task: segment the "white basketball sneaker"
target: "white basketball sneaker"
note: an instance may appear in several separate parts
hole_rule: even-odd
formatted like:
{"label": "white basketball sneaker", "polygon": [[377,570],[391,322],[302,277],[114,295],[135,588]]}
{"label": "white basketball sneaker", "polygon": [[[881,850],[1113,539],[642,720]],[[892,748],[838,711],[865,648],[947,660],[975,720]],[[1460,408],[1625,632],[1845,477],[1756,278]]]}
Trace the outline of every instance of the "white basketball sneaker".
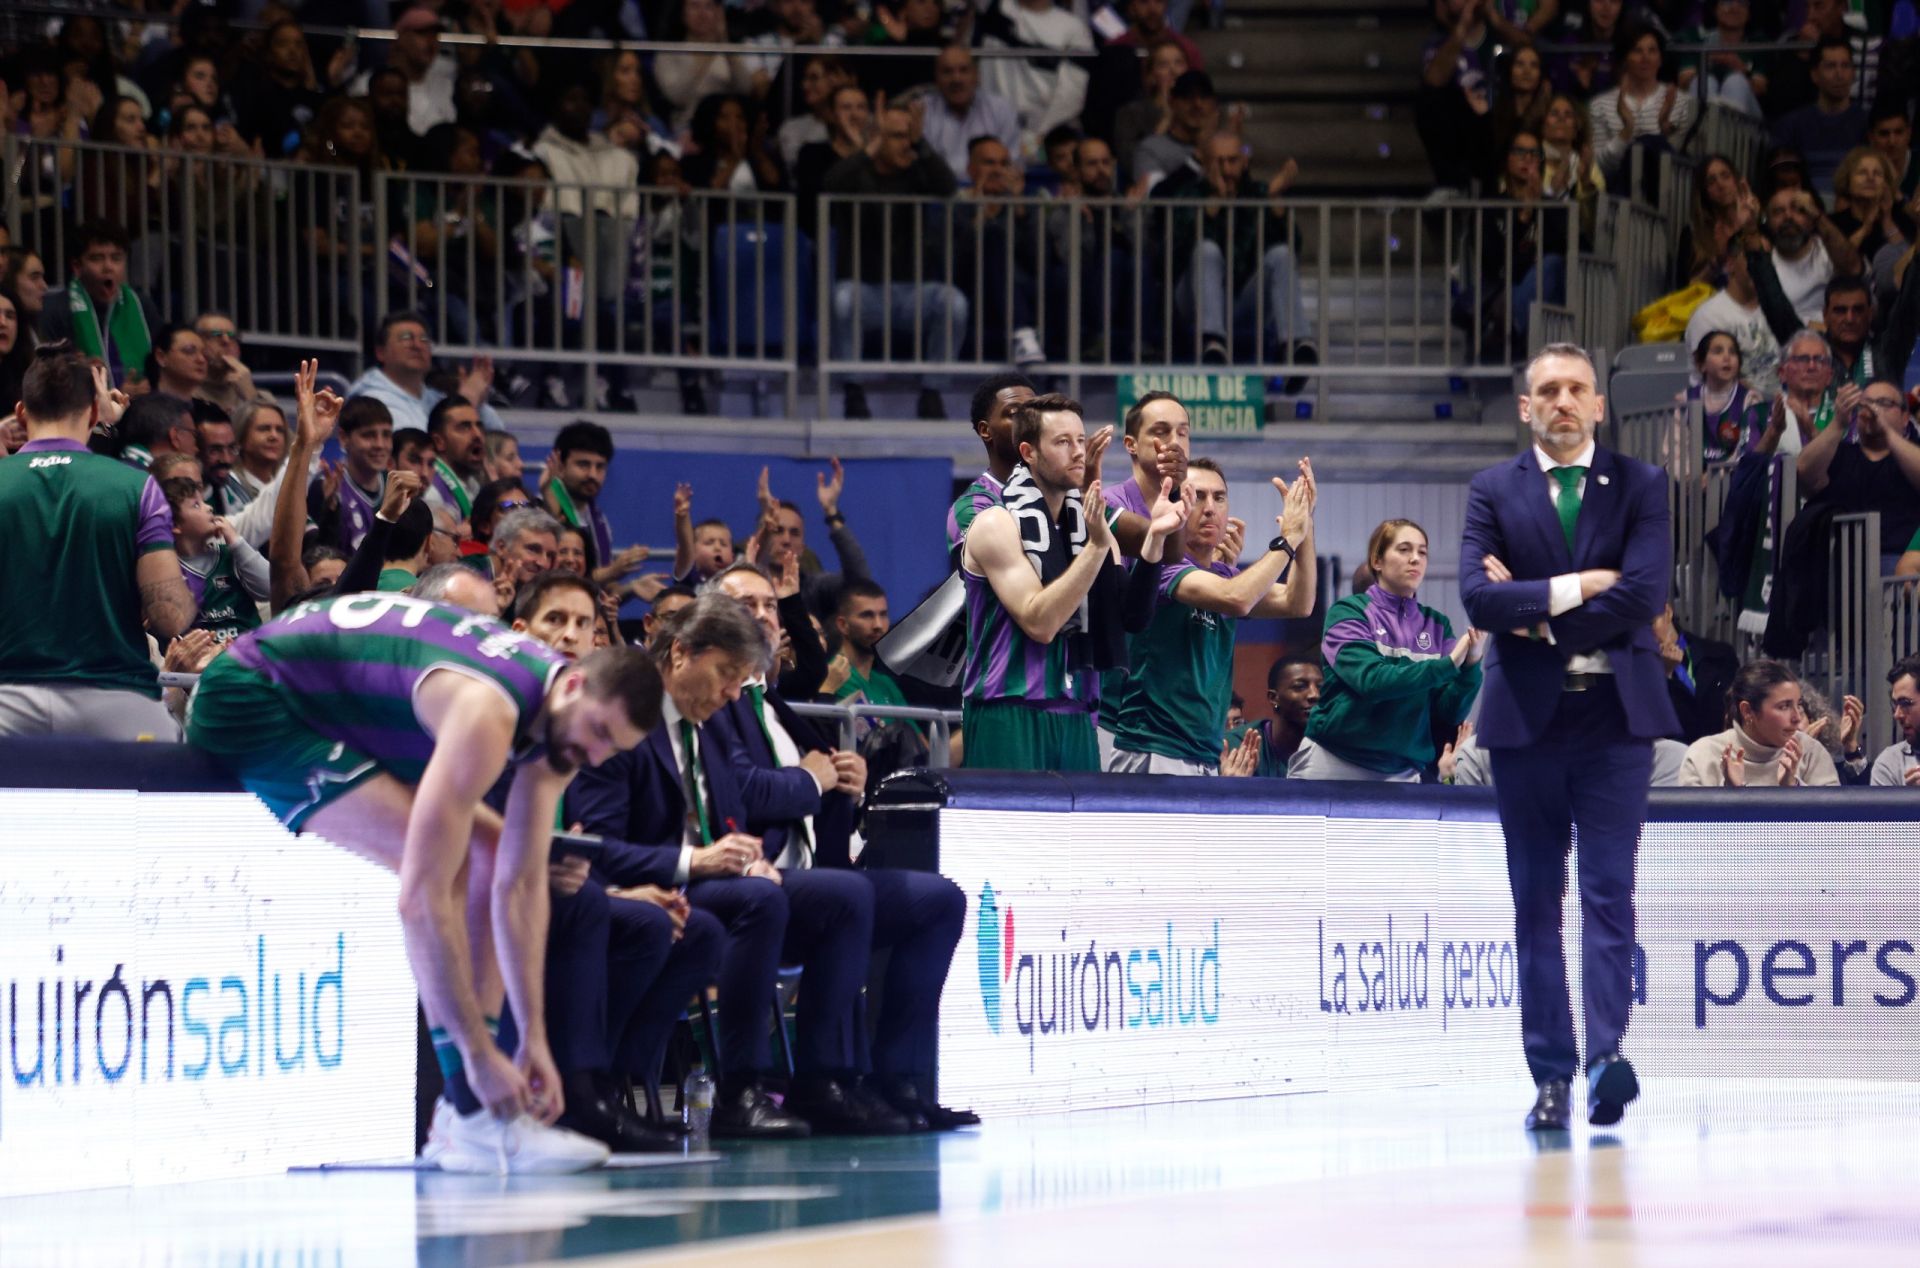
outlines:
{"label": "white basketball sneaker", "polygon": [[441,1171],[470,1174],[559,1174],[583,1171],[602,1165],[611,1155],[606,1145],[569,1130],[545,1125],[524,1114],[503,1122],[484,1109],[463,1117],[448,1106],[444,1116],[437,1105],[432,1135],[421,1157],[436,1162]]}
{"label": "white basketball sneaker", "polygon": [[438,1166],[441,1158],[447,1151],[452,1124],[458,1120],[458,1113],[444,1096],[436,1100],[427,1138],[420,1152],[419,1162],[431,1166]]}

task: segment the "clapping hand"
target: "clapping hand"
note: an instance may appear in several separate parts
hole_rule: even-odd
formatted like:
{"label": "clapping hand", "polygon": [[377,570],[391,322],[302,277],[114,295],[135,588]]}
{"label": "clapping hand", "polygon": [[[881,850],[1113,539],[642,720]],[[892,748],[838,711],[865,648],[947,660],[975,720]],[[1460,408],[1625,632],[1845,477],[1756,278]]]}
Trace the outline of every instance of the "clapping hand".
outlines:
{"label": "clapping hand", "polygon": [[845,472],[837,455],[830,459],[831,478],[825,473],[817,473],[816,495],[825,518],[831,520],[838,515],[839,501],[845,485]]}
{"label": "clapping hand", "polygon": [[[1100,429],[1087,441],[1082,489],[1084,502],[1090,512],[1098,499],[1092,491],[1099,485],[1102,461],[1113,437],[1113,427],[1109,425]],[[1184,458],[1182,464],[1182,474],[1184,477]]]}
{"label": "clapping hand", "polygon": [[1291,485],[1278,476],[1272,478],[1272,483],[1284,499],[1283,511],[1276,521],[1280,532],[1292,542],[1303,540],[1311,528],[1313,511],[1317,500],[1317,489],[1309,459],[1303,457],[1298,464],[1298,476]]}
{"label": "clapping hand", "polygon": [[1247,526],[1244,520],[1229,516],[1221,543],[1215,549],[1215,562],[1230,564],[1236,564],[1243,553]]}
{"label": "clapping hand", "polygon": [[1473,735],[1474,728],[1472,721],[1464,721],[1459,726],[1454,740],[1444,747],[1437,761],[1438,773],[1443,783],[1453,783],[1456,774],[1459,751]]}
{"label": "clapping hand", "polygon": [[1242,741],[1238,746],[1233,745],[1230,739],[1223,740],[1220,762],[1220,775],[1224,777],[1250,777],[1257,771],[1260,753],[1260,732],[1251,726],[1244,734]]}

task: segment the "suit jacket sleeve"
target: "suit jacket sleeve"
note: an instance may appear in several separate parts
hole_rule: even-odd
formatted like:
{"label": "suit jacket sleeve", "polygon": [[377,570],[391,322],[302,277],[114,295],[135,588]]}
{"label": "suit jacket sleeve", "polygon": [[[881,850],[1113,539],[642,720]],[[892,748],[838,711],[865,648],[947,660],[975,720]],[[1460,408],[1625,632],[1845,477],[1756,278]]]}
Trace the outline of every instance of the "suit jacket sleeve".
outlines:
{"label": "suit jacket sleeve", "polygon": [[1635,497],[1627,521],[1625,544],[1619,567],[1621,579],[1612,587],[1549,622],[1556,642],[1568,653],[1583,653],[1648,627],[1661,614],[1669,598],[1673,547],[1665,476],[1649,469],[1635,479]]}
{"label": "suit jacket sleeve", "polygon": [[1494,510],[1495,500],[1491,484],[1503,469],[1477,474],[1471,485],[1465,516],[1459,582],[1463,602],[1472,627],[1501,633],[1536,625],[1547,618],[1550,610],[1550,581],[1546,579],[1519,580],[1495,583],[1486,578],[1483,561],[1488,554],[1511,564],[1513,552],[1506,541]]}
{"label": "suit jacket sleeve", "polygon": [[749,706],[742,703],[720,711],[705,726],[714,743],[724,751],[729,769],[737,782],[745,809],[747,830],[760,831],[769,825],[788,823],[820,812],[823,797],[810,772],[798,767],[774,769],[757,764],[740,729]]}
{"label": "suit jacket sleeve", "polygon": [[594,869],[606,882],[621,885],[652,884],[675,886],[682,851],[679,843],[638,844],[631,841],[637,826],[632,810],[632,785],[637,770],[635,753],[621,753],[600,766],[583,769],[568,787],[563,802],[563,817],[568,824],[579,823],[585,832],[605,837],[606,849]]}
{"label": "suit jacket sleeve", "polygon": [[818,694],[827,674],[828,660],[825,649],[810,620],[810,608],[803,593],[779,600],[779,608],[782,627],[788,635],[795,657],[795,667],[779,677],[777,685],[780,695],[798,700],[810,700]]}

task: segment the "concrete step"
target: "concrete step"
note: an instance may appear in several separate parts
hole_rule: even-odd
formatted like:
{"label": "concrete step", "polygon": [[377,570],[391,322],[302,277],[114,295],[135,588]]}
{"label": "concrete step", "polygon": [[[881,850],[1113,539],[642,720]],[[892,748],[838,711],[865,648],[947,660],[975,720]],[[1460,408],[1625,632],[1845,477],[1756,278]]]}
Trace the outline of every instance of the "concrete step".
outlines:
{"label": "concrete step", "polygon": [[1227,28],[1194,36],[1223,101],[1245,101],[1321,99],[1408,100],[1413,94],[1425,32],[1417,26],[1383,25],[1367,17],[1298,18],[1272,22],[1245,22],[1229,16]]}

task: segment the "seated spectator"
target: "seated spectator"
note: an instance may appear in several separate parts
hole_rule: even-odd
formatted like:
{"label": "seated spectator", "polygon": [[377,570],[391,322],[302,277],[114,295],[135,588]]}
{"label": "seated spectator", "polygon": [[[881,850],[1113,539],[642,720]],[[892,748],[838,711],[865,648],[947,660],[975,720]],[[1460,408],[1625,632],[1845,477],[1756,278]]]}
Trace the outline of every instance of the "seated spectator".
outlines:
{"label": "seated spectator", "polygon": [[[500,517],[524,507],[536,507],[541,504],[517,479],[502,477],[484,484],[473,499],[472,513],[467,520],[471,544],[478,546],[478,553],[485,555],[495,527]],[[584,568],[580,575],[586,576]]]}
{"label": "seated spectator", "polygon": [[1773,125],[1774,144],[1794,147],[1804,156],[1815,190],[1831,196],[1839,163],[1850,150],[1864,142],[1867,130],[1867,112],[1853,100],[1855,69],[1852,47],[1844,38],[1824,36],[1814,50],[1811,76],[1816,92],[1815,99],[1781,116]]}
{"label": "seated spectator", "polygon": [[[1495,34],[1487,19],[1489,6],[1482,0],[1434,0],[1434,27],[1422,51],[1422,74],[1413,115],[1437,185],[1465,192],[1477,181],[1490,179],[1496,170],[1490,132],[1485,117],[1492,105]],[[1619,0],[1597,0],[1601,4],[1617,4]]]}
{"label": "seated spectator", "polygon": [[1846,0],[1806,0],[1802,25],[1785,35],[1785,42],[1803,46],[1775,57],[1768,106],[1774,113],[1786,113],[1818,100],[1821,94],[1821,45],[1830,40],[1848,47],[1854,68],[1858,73],[1852,91],[1859,102],[1875,100],[1883,38],[1879,35],[1866,33],[1863,19]]}
{"label": "seated spectator", "polygon": [[302,560],[311,587],[332,586],[345,570],[349,557],[335,547],[316,543],[303,551]]}
{"label": "seated spectator", "polygon": [[1622,22],[1627,0],[1587,0],[1585,6],[1569,5],[1562,17],[1562,41],[1573,44],[1601,46],[1602,51],[1556,56],[1550,72],[1557,87],[1579,101],[1587,102],[1616,85],[1617,77],[1614,50]]}
{"label": "seated spectator", "polygon": [[657,129],[642,56],[636,49],[619,49],[603,60],[599,82],[599,104],[590,121],[589,131],[606,135],[609,141],[631,152],[638,158],[671,142]]}
{"label": "seated spectator", "polygon": [[489,543],[494,580],[505,610],[510,610],[512,601],[519,588],[554,567],[561,524],[543,509],[534,506],[512,510],[496,519]]}
{"label": "seated spectator", "polygon": [[771,107],[783,111],[792,100],[795,77],[800,81],[803,108],[810,109],[812,104],[805,96],[805,71],[819,58],[787,55],[786,51],[799,46],[840,45],[846,43],[847,35],[839,26],[829,29],[815,0],[772,0],[760,12],[771,21],[771,26],[751,36],[744,42],[757,47],[776,51],[751,55],[749,65],[767,77],[769,84],[766,100]]}
{"label": "seated spectator", "polygon": [[154,330],[158,325],[157,312],[148,299],[127,284],[128,235],[122,227],[97,220],[77,227],[69,240],[72,276],[62,296],[41,308],[40,334],[43,341],[71,340],[81,355],[106,362],[116,385],[141,384]]}
{"label": "seated spectator", "polygon": [[1755,234],[1748,237],[1749,265],[1763,300],[1767,289],[1763,266],[1769,266],[1784,300],[1804,324],[1821,320],[1826,285],[1835,275],[1860,276],[1863,262],[1857,249],[1825,213],[1814,195],[1806,189],[1779,189],[1767,201],[1765,230],[1773,247],[1757,261],[1753,259]]}
{"label": "seated spectator", "polygon": [[[775,577],[782,577],[789,564],[797,561],[799,586],[798,592],[804,603],[804,611],[826,622],[838,615],[840,587],[851,581],[872,581],[872,575],[862,546],[844,519],[840,506],[845,486],[845,470],[837,457],[830,459],[831,474],[817,473],[815,495],[842,571],[831,574],[806,542],[805,523],[798,506],[790,501],[775,501],[765,487],[767,471],[762,472],[762,519],[758,535],[762,545],[759,562]],[[804,691],[788,690],[788,694],[800,697],[812,695],[811,689]]]}
{"label": "seated spectator", "polygon": [[588,538],[583,530],[564,524],[557,540],[555,570],[586,578],[590,559]]}
{"label": "seated spectator", "polygon": [[1870,780],[1868,757],[1861,745],[1861,732],[1864,719],[1864,703],[1856,697],[1848,695],[1843,698],[1842,707],[1837,711],[1825,695],[1813,687],[1803,684],[1801,701],[1805,736],[1823,747],[1834,765],[1841,784],[1848,786],[1866,786]]}
{"label": "seated spectator", "polygon": [[[859,357],[865,337],[882,333],[888,361],[914,358],[936,363],[955,361],[968,329],[969,303],[959,289],[941,280],[945,267],[945,237],[922,221],[943,200],[951,199],[958,188],[953,174],[921,137],[917,112],[892,106],[880,113],[877,139],[869,148],[840,159],[826,175],[824,188],[827,193],[907,195],[924,201],[887,204],[840,205],[834,212],[841,243],[857,243],[858,248],[837,251],[837,277],[832,294],[832,357],[843,362]],[[844,413],[852,420],[872,417],[862,387],[848,381]],[[935,388],[922,387],[917,411],[922,419],[944,418],[945,409]],[[918,335],[920,346],[901,348]],[[862,232],[854,234],[856,214]]]}
{"label": "seated spectator", "polygon": [[1906,397],[1898,382],[1877,378],[1864,389],[1856,389],[1858,404],[1806,442],[1795,463],[1801,494],[1831,508],[1835,514],[1856,514],[1877,510],[1881,517],[1880,576],[1893,575],[1903,550],[1920,532],[1920,438],[1907,418]]}
{"label": "seated spectator", "polygon": [[[1069,283],[1074,237],[1079,237],[1080,331],[1079,360],[1129,362],[1149,331],[1139,329],[1141,315],[1158,310],[1151,297],[1157,293],[1157,274],[1151,270],[1136,281],[1141,243],[1145,234],[1140,213],[1133,209],[1074,202],[1047,210],[1047,239],[1053,253],[1047,284],[1053,296],[1063,296]],[[1077,150],[1075,186],[1084,199],[1109,199],[1117,194],[1116,160],[1112,148],[1097,137],[1082,139]],[[1064,298],[1049,305],[1048,338],[1063,330],[1068,316]]]}
{"label": "seated spectator", "polygon": [[[232,472],[237,493],[249,503],[259,498],[281,472],[287,455],[289,434],[286,416],[277,403],[267,397],[259,397],[244,408],[237,421],[236,432],[239,449],[239,462]],[[233,514],[236,508],[230,506],[228,514]]]}
{"label": "seated spectator", "polygon": [[199,441],[190,403],[183,398],[153,391],[136,398],[127,406],[117,423],[117,457],[140,470],[149,470],[154,459],[169,453],[179,453],[199,458]]}
{"label": "seated spectator", "polygon": [[430,481],[433,475],[434,452],[431,439],[423,427],[419,428],[395,426],[392,433],[393,450],[392,469],[410,471],[421,476],[424,481]]}
{"label": "seated spectator", "polygon": [[1173,121],[1171,92],[1173,85],[1193,67],[1179,43],[1163,38],[1152,45],[1140,65],[1143,93],[1115,110],[1111,143],[1122,179],[1130,188],[1136,183],[1135,168],[1138,148],[1142,141],[1171,127]]}
{"label": "seated spectator", "polygon": [[1288,763],[1304,739],[1311,712],[1319,700],[1324,680],[1318,653],[1286,653],[1277,658],[1267,673],[1267,699],[1275,717],[1257,722],[1230,724],[1226,739],[1229,750],[1245,746],[1248,731],[1258,733],[1255,776],[1285,779]]}
{"label": "seated spectator", "polygon": [[[1302,338],[1308,331],[1291,240],[1290,220],[1281,198],[1298,172],[1291,159],[1263,185],[1252,178],[1241,142],[1226,133],[1216,133],[1204,143],[1205,181],[1182,186],[1173,197],[1183,208],[1175,213],[1172,250],[1176,261],[1191,261],[1174,295],[1176,319],[1183,329],[1198,329],[1205,364],[1227,364],[1238,356],[1253,361],[1266,360],[1269,348],[1277,345],[1278,359],[1311,364],[1316,350]],[[1216,199],[1268,202],[1264,209],[1240,206],[1229,213],[1213,203]],[[1176,354],[1190,354],[1191,345],[1176,334]],[[1267,330],[1251,329],[1256,310],[1264,317]],[[1291,379],[1284,390],[1298,393],[1300,385]],[[1228,247],[1232,255],[1233,275],[1228,277]]]}
{"label": "seated spectator", "polygon": [[837,702],[859,702],[881,705],[905,706],[910,703],[901,685],[878,658],[876,647],[891,627],[887,595],[883,587],[870,580],[852,580],[841,587],[834,627],[840,639],[840,650],[835,660],[842,676],[832,695]]}
{"label": "seated spectator", "polygon": [[1065,123],[1052,129],[1042,141],[1046,167],[1062,196],[1072,196],[1076,191],[1074,183],[1078,147],[1083,136],[1077,127]]}
{"label": "seated spectator", "polygon": [[198,481],[172,477],[161,484],[173,516],[173,539],[185,582],[197,606],[192,628],[210,631],[222,644],[261,624],[260,604],[267,602],[272,591],[267,560],[237,532],[230,521],[216,515],[203,499]]}
{"label": "seated spectator", "polygon": [[1759,660],[1742,666],[1728,692],[1728,731],[1700,739],[1689,746],[1679,779],[1682,787],[1762,787],[1837,786],[1840,782],[1831,757],[1821,744],[1805,735],[1800,682],[1791,668],[1777,661]]}
{"label": "seated spectator", "polygon": [[1189,69],[1204,70],[1204,56],[1198,46],[1188,37],[1168,24],[1168,0],[1127,0],[1123,12],[1127,25],[1124,32],[1107,43],[1111,46],[1149,49],[1162,42],[1170,43],[1178,47],[1184,55]]}
{"label": "seated spectator", "polygon": [[1624,25],[1615,43],[1615,62],[1621,76],[1618,86],[1593,98],[1589,105],[1597,159],[1613,191],[1628,192],[1634,174],[1629,152],[1636,146],[1648,151],[1641,185],[1658,178],[1652,162],[1658,153],[1676,153],[1697,120],[1698,100],[1663,77],[1666,40],[1656,29],[1643,24]]}
{"label": "seated spectator", "polygon": [[992,360],[1009,360],[1023,368],[1047,361],[1037,330],[1038,287],[1043,279],[1038,238],[1033,223],[1042,214],[1035,206],[1004,201],[1025,194],[1025,171],[1015,165],[1009,149],[993,136],[981,136],[971,142],[967,167],[970,188],[961,195],[954,214],[955,258],[959,277],[968,289],[971,305],[980,317],[980,356]]}
{"label": "seated spectator", "polygon": [[874,135],[872,114],[866,92],[856,83],[848,82],[833,89],[830,100],[830,136],[824,141],[811,142],[803,146],[793,171],[794,189],[801,199],[800,224],[818,227],[816,199],[824,190],[827,175],[840,161],[866,153]]}
{"label": "seated spectator", "polygon": [[1868,282],[1856,276],[1837,276],[1826,286],[1822,312],[1822,321],[1833,364],[1832,383],[1837,386],[1849,384],[1863,388],[1875,375],[1875,351],[1868,341],[1868,334],[1874,323],[1874,304]]}
{"label": "seated spectator", "polygon": [[485,432],[486,469],[496,478],[508,478],[518,481],[524,477],[524,461],[521,455],[518,440],[510,431],[491,429]]}
{"label": "seated spectator", "polygon": [[1769,397],[1751,386],[1743,377],[1742,351],[1735,335],[1714,328],[1693,344],[1693,362],[1698,381],[1688,388],[1687,401],[1701,403],[1701,458],[1708,467],[1730,464],[1749,450],[1766,432],[1770,415]]}
{"label": "seated spectator", "polygon": [[1717,284],[1722,261],[1730,247],[1756,225],[1760,210],[1757,199],[1726,157],[1717,154],[1707,156],[1699,166],[1687,226],[1683,229],[1674,259],[1676,279],[1685,282],[1706,281]]}
{"label": "seated spectator", "polygon": [[1914,162],[1912,123],[1903,104],[1895,100],[1884,99],[1875,103],[1869,114],[1867,140],[1886,160],[1894,176],[1894,185],[1899,199],[1912,215],[1911,201],[1920,187],[1920,165]]}
{"label": "seated spectator", "polygon": [[[455,122],[454,87],[458,72],[454,58],[441,49],[442,22],[432,8],[424,4],[408,8],[394,20],[395,37],[388,51],[387,66],[398,72],[405,80],[406,124],[415,137],[424,136],[433,125]],[[372,72],[365,72],[347,89],[352,96],[368,96]]]}
{"label": "seated spectator", "polygon": [[[742,94],[758,101],[766,96],[771,82],[768,74],[754,66],[754,59],[742,53],[701,52],[657,54],[653,63],[656,85],[671,107],[670,125],[677,134],[687,131],[699,100],[716,93]],[[725,44],[729,42],[725,12],[718,0],[681,0],[671,11],[665,38],[701,44]]]}
{"label": "seated spectator", "polygon": [[1569,214],[1560,203],[1546,210],[1536,206],[1543,198],[1539,173],[1543,153],[1539,137],[1525,131],[1515,134],[1507,149],[1499,192],[1519,205],[1510,211],[1482,215],[1474,248],[1479,251],[1479,285],[1476,293],[1462,294],[1459,314],[1470,324],[1477,315],[1480,325],[1478,346],[1484,359],[1499,361],[1524,358],[1533,303],[1564,304],[1567,256],[1573,244]]}
{"label": "seated spectator", "polygon": [[965,45],[953,44],[944,49],[934,63],[934,81],[939,100],[928,103],[923,126],[924,139],[954,173],[961,173],[969,167],[969,146],[980,137],[991,137],[1000,141],[1010,154],[1016,152],[1020,143],[1020,122],[1012,105],[1004,99],[981,88],[978,63]]}
{"label": "seated spectator", "polygon": [[232,471],[239,460],[240,450],[236,430],[225,416],[203,416],[195,420],[198,442],[199,470],[196,474],[203,486],[203,496],[216,515],[225,516],[230,508],[237,512],[251,501],[235,480]]}
{"label": "seated spectator", "polygon": [[[49,288],[45,266],[40,256],[32,251],[21,246],[10,246],[0,252],[0,288],[15,296],[21,320],[21,331],[29,350],[39,344],[45,302]],[[56,302],[66,303],[66,296],[56,296]]]}
{"label": "seated spectator", "polygon": [[[634,152],[589,129],[594,106],[591,86],[583,81],[565,82],[558,90],[548,127],[541,131],[531,148],[560,187],[552,192],[568,251],[596,273],[601,301],[615,300],[622,291],[631,267],[633,229],[640,213],[639,195],[613,192],[638,185],[640,168]],[[590,215],[594,220],[591,244],[583,220]],[[601,186],[589,191],[577,186]]]}
{"label": "seated spectator", "polygon": [[[1706,74],[1699,91],[1707,102],[1718,102],[1753,119],[1763,118],[1762,102],[1770,83],[1751,54],[1732,51],[1706,54],[1705,61]],[[1708,48],[1740,46],[1761,42],[1750,28],[1751,0],[1713,0],[1706,13],[1709,23],[1687,34],[1688,42],[1701,44]],[[1693,89],[1700,75],[1692,65],[1680,70],[1675,80],[1682,91]]]}
{"label": "seated spectator", "polygon": [[435,516],[422,499],[415,498],[407,504],[389,530],[383,550],[383,565],[375,588],[382,592],[404,592],[409,590],[423,571],[431,564],[430,543],[435,534]]}
{"label": "seated spectator", "polygon": [[1572,199],[1582,206],[1583,227],[1590,218],[1593,201],[1604,186],[1604,177],[1593,154],[1591,123],[1585,108],[1568,95],[1556,92],[1548,102],[1541,133],[1543,153],[1542,192],[1545,197]]}
{"label": "seated spectator", "polygon": [[1900,199],[1895,171],[1880,150],[1863,144],[1846,153],[1835,175],[1836,194],[1832,221],[1860,254],[1870,274],[1876,269],[1876,260],[1884,254],[1896,259],[1905,254],[1920,235],[1913,216]]}
{"label": "seated spectator", "polygon": [[[746,97],[736,94],[714,94],[703,99],[696,107],[690,125],[693,151],[682,160],[682,177],[692,188],[739,194],[782,192],[786,182],[774,148],[766,133],[766,112],[752,108]],[[754,218],[753,205],[724,204],[714,209],[715,219]]]}
{"label": "seated spectator", "polygon": [[20,301],[14,293],[0,286],[0,418],[11,418],[13,409],[20,399],[21,386],[33,356],[33,344],[26,332]]}
{"label": "seated spectator", "polygon": [[[1895,788],[1920,786],[1920,656],[1909,655],[1898,661],[1888,673],[1893,719],[1902,737],[1879,752],[1872,764],[1869,783],[1873,786]],[[1916,567],[1920,569],[1920,553],[1909,552],[1916,555]]]}
{"label": "seated spectator", "polygon": [[155,391],[193,402],[207,377],[207,356],[199,336],[189,327],[168,324],[161,327],[154,333],[152,348],[147,357],[143,377]]}
{"label": "seated spectator", "polygon": [[1525,132],[1537,137],[1541,135],[1552,93],[1545,81],[1541,56],[1533,47],[1522,45],[1507,52],[1500,59],[1501,87],[1498,97],[1487,117],[1494,153],[1499,154],[1508,148],[1517,134]]}
{"label": "seated spectator", "polygon": [[612,528],[599,502],[615,452],[611,432],[599,424],[581,419],[561,429],[554,442],[550,463],[550,478],[545,481],[546,508],[563,523],[590,533],[592,569],[590,578],[601,586],[617,585],[649,558],[647,548],[633,543],[622,549],[616,546]]}
{"label": "seated spectator", "polygon": [[473,498],[487,478],[484,432],[478,411],[462,396],[448,396],[437,402],[428,415],[427,428],[433,450],[432,473],[426,498],[431,505],[448,507],[461,520],[469,520],[473,507]]}
{"label": "seated spectator", "polygon": [[831,138],[835,124],[832,99],[839,88],[853,83],[853,77],[840,58],[830,55],[809,57],[800,78],[800,111],[783,121],[776,133],[776,140],[783,163],[797,181],[798,165],[803,146],[826,142]]}
{"label": "seated spectator", "polygon": [[676,486],[674,509],[676,552],[672,575],[672,581],[696,587],[732,565],[736,557],[732,531],[723,519],[708,519],[695,523],[692,519],[692,486],[682,483]]}
{"label": "seated spectator", "polygon": [[1468,717],[1482,680],[1481,661],[1489,641],[1483,632],[1471,629],[1455,640],[1449,618],[1417,602],[1417,589],[1427,570],[1428,540],[1424,530],[1407,519],[1382,522],[1369,539],[1368,562],[1377,579],[1370,589],[1335,602],[1327,612],[1322,647],[1324,686],[1307,724],[1306,737],[1288,764],[1289,778],[1416,782],[1438,756],[1433,737],[1438,727],[1450,734]]}
{"label": "seated spectator", "polygon": [[[384,315],[373,335],[370,346],[377,366],[362,374],[349,388],[348,397],[374,396],[387,406],[396,428],[427,430],[429,413],[448,394],[426,383],[432,368],[432,340],[422,319],[414,313],[401,311]],[[476,406],[487,428],[505,429],[486,398],[492,387],[492,360],[483,356],[462,371],[459,381],[459,397]]]}
{"label": "seated spectator", "polygon": [[340,410],[336,426],[344,456],[343,470],[331,482],[323,475],[310,482],[307,493],[308,515],[322,540],[349,554],[358,549],[373,523],[385,490],[385,475],[392,465],[392,418],[384,404],[371,396],[350,399]]}
{"label": "seated spectator", "polygon": [[1082,56],[1063,56],[1056,61],[1033,58],[992,58],[981,72],[985,88],[1012,104],[1021,121],[1022,134],[1016,157],[1025,163],[1042,157],[1041,139],[1054,127],[1077,120],[1086,101],[1089,73],[1080,59],[1094,53],[1092,33],[1086,22],[1068,9],[1057,7],[1052,0],[997,0],[981,9],[974,23],[977,40],[986,47],[1049,49]]}
{"label": "seated spectator", "polygon": [[[278,158],[295,152],[303,134],[316,117],[328,93],[315,72],[306,36],[300,25],[288,17],[269,27],[257,54],[240,65],[232,87],[238,133],[249,142],[258,142],[267,158]],[[328,65],[327,86],[341,82],[351,64],[352,48],[343,42]]]}
{"label": "seated spectator", "polygon": [[126,397],[100,389],[86,358],[64,343],[42,347],[25,377],[18,409],[29,438],[19,453],[0,461],[0,540],[8,544],[4,602],[0,602],[0,735],[80,735],[109,739],[177,739],[178,728],[162,704],[145,634],[166,643],[191,626],[195,606],[181,575],[167,501],[147,473],[89,451],[86,443],[96,420],[116,422]]}
{"label": "seated spectator", "polygon": [[1198,174],[1204,166],[1204,159],[1197,158],[1196,150],[1219,129],[1220,111],[1212,80],[1205,72],[1189,71],[1181,76],[1170,88],[1166,129],[1141,139],[1134,152],[1131,173],[1136,185],[1144,181],[1149,188],[1184,170],[1191,170]]}
{"label": "seated spectator", "polygon": [[204,312],[193,322],[193,330],[200,337],[207,363],[207,375],[195,394],[196,398],[216,405],[231,418],[239,416],[246,405],[259,395],[249,370],[242,362],[239,333],[235,321],[224,313]]}
{"label": "seated spectator", "polygon": [[1738,352],[1742,377],[1762,399],[1770,399],[1779,391],[1782,352],[1756,294],[1745,252],[1737,246],[1727,251],[1720,264],[1725,274],[1725,286],[1693,311],[1683,339],[1687,347],[1698,350],[1711,333],[1722,332],[1731,335]]}

